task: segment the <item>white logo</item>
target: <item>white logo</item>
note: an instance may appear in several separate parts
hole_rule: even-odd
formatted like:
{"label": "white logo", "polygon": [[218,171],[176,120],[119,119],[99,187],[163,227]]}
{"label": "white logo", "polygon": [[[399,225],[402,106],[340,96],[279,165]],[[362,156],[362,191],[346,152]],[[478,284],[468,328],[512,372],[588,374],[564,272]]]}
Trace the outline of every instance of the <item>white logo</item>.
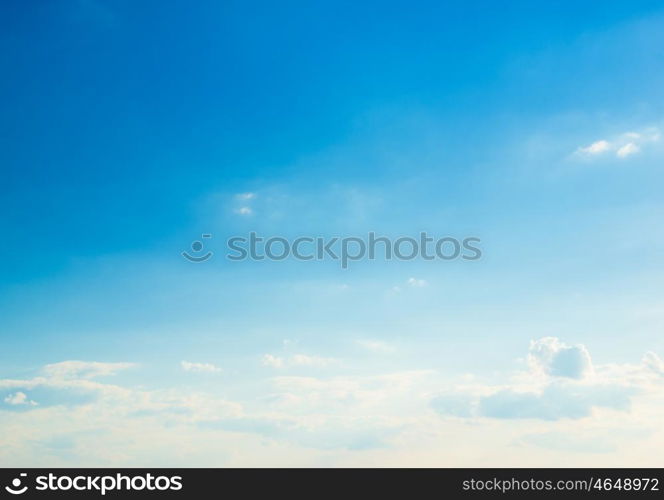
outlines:
{"label": "white logo", "polygon": [[21,473],[19,478],[12,479],[12,487],[8,486],[5,487],[6,491],[14,495],[18,495],[22,494],[26,492],[28,488],[27,486],[20,488],[22,482],[20,478],[28,476],[26,473]]}

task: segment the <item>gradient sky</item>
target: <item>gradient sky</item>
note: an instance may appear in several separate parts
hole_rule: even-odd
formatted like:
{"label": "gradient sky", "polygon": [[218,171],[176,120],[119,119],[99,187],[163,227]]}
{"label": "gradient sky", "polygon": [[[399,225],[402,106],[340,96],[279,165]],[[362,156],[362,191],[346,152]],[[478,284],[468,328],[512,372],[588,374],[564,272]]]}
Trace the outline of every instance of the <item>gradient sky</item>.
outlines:
{"label": "gradient sky", "polygon": [[[0,258],[0,466],[178,466],[483,466],[512,465],[663,466],[664,368],[664,232],[664,13],[659,2],[264,2],[144,2],[81,0],[4,3],[0,9],[0,97],[0,229],[4,237]],[[365,236],[370,230],[385,236],[480,236],[483,255],[480,261],[360,261],[344,271],[336,262],[231,262],[225,259],[225,239],[253,231],[266,236]],[[206,232],[213,259],[194,265],[180,255]]]}

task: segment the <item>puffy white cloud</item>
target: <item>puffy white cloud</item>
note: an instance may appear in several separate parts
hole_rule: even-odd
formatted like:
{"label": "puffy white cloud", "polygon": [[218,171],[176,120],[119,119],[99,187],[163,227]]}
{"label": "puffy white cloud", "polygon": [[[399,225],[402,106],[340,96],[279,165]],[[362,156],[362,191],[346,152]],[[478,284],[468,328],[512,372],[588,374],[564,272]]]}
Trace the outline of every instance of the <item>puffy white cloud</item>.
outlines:
{"label": "puffy white cloud", "polygon": [[180,364],[181,368],[185,371],[189,372],[202,373],[216,373],[221,372],[221,368],[220,368],[213,364],[209,363],[201,363],[185,361],[183,360]]}
{"label": "puffy white cloud", "polygon": [[28,399],[27,395],[21,391],[11,394],[4,398],[4,402],[10,405],[29,405],[36,406],[37,403]]}
{"label": "puffy white cloud", "polygon": [[247,192],[243,193],[239,193],[235,195],[236,199],[243,201],[246,201],[251,200],[256,198],[256,193],[252,192]]}
{"label": "puffy white cloud", "polygon": [[463,386],[443,392],[433,399],[431,406],[441,414],[467,418],[472,417],[502,419],[535,419],[544,420],[579,419],[591,416],[596,409],[604,409],[624,412],[630,409],[633,398],[639,395],[661,389],[663,362],[653,353],[647,353],[639,365],[607,365],[593,366],[590,355],[584,345],[568,345],[553,336],[531,341],[527,359],[529,371],[525,373],[516,373],[509,384],[492,386],[488,384],[481,385]]}
{"label": "puffy white cloud", "polygon": [[586,348],[582,345],[570,346],[553,337],[546,337],[531,342],[528,357],[529,366],[537,373],[542,373],[547,375],[579,379],[594,372],[590,356]]}

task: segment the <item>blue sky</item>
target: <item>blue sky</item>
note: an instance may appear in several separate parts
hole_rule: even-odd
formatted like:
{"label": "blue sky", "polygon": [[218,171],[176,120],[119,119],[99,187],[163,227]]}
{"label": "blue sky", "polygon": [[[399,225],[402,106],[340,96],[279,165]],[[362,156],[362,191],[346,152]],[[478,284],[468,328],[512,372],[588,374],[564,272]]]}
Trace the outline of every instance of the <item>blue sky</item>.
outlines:
{"label": "blue sky", "polygon": [[[2,180],[0,270],[0,425],[15,431],[1,440],[0,463],[8,465],[281,465],[286,452],[292,465],[505,465],[602,465],[660,465],[664,435],[658,426],[664,407],[663,197],[664,121],[664,12],[657,2],[474,3],[460,2],[257,2],[116,2],[82,1],[2,5],[0,176]],[[361,261],[344,270],[335,262],[231,262],[223,258],[226,237],[253,232],[269,235],[417,236],[422,230],[438,236],[480,236],[483,255],[480,261]],[[199,265],[188,262],[179,254],[206,232],[215,258]],[[103,439],[107,452],[89,444]]]}

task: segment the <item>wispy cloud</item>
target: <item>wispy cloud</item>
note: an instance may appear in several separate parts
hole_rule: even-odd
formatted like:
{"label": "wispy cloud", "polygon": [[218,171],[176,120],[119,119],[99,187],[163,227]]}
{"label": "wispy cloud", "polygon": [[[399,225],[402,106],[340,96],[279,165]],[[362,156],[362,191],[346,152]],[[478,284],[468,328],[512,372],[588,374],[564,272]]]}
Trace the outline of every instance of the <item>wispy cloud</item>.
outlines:
{"label": "wispy cloud", "polygon": [[217,373],[223,371],[219,367],[213,364],[209,363],[203,363],[184,361],[184,360],[179,364],[184,371],[198,373]]}
{"label": "wispy cloud", "polygon": [[640,151],[640,147],[636,144],[632,142],[630,142],[618,148],[616,152],[616,155],[621,158],[625,158],[629,156],[637,153]]}
{"label": "wispy cloud", "polygon": [[257,198],[257,193],[253,192],[245,192],[243,193],[239,193],[234,196],[235,201],[233,211],[236,214],[242,216],[250,216],[254,214],[254,210],[253,206],[254,202]]}
{"label": "wispy cloud", "polygon": [[599,140],[587,146],[578,148],[578,152],[587,155],[597,155],[601,154],[610,150],[612,146],[608,141],[604,140]]}
{"label": "wispy cloud", "polygon": [[646,367],[654,372],[664,376],[664,362],[658,355],[653,352],[647,352],[643,358],[643,362]]}
{"label": "wispy cloud", "polygon": [[275,356],[271,354],[265,354],[262,358],[262,365],[267,366],[274,368],[278,368],[277,369],[285,367],[285,362],[283,358],[278,356]]}
{"label": "wispy cloud", "polygon": [[386,342],[377,340],[371,340],[362,339],[354,341],[356,344],[366,350],[375,353],[392,353],[396,351],[396,348]]}
{"label": "wispy cloud", "polygon": [[244,216],[249,216],[253,214],[254,213],[252,208],[248,206],[243,206],[238,208],[234,209],[234,213]]}
{"label": "wispy cloud", "polygon": [[46,365],[43,369],[43,373],[49,377],[67,379],[75,378],[82,379],[88,379],[114,375],[118,372],[136,366],[132,363],[116,363],[94,362],[80,361],[72,360]]}
{"label": "wispy cloud", "polygon": [[588,145],[577,148],[575,156],[583,158],[588,158],[601,157],[607,155],[615,156],[620,159],[624,159],[637,154],[645,147],[650,144],[658,142],[661,136],[659,129],[655,127],[650,127],[638,132],[626,132],[618,135],[610,139],[604,139],[598,140]]}
{"label": "wispy cloud", "polygon": [[401,285],[395,285],[388,289],[387,292],[392,295],[401,293],[405,288],[423,288],[428,286],[428,282],[423,279],[419,279],[414,277],[410,277]]}
{"label": "wispy cloud", "polygon": [[338,359],[300,354],[296,354],[286,357],[281,357],[270,354],[265,354],[262,358],[262,365],[278,369],[290,367],[309,367],[322,368],[339,363]]}

